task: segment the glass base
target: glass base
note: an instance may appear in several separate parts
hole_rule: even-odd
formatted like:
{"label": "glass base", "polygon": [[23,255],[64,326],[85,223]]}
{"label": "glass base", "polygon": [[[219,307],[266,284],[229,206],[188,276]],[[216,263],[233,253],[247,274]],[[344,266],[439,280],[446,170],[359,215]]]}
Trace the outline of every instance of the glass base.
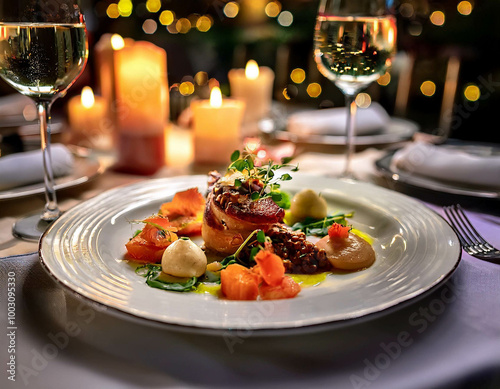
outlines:
{"label": "glass base", "polygon": [[50,226],[51,222],[42,220],[40,211],[38,213],[30,215],[20,219],[15,222],[12,228],[12,233],[15,237],[26,240],[31,241],[37,242],[45,231]]}
{"label": "glass base", "polygon": [[347,181],[359,181],[359,178],[355,176],[352,172],[345,172],[338,176],[338,180],[339,179]]}

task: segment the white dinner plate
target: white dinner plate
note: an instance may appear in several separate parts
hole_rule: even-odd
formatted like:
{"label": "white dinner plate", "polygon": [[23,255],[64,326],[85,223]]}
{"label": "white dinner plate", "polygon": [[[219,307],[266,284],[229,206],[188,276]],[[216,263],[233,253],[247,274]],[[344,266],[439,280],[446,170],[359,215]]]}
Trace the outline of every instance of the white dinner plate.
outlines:
{"label": "white dinner plate", "polygon": [[[71,173],[67,175],[55,178],[55,190],[58,191],[84,184],[95,178],[105,170],[103,165],[96,159],[91,157],[79,155],[75,155],[74,163],[74,167]],[[0,201],[17,199],[30,196],[44,193],[45,187],[43,182],[27,185],[0,191]]]}
{"label": "white dinner plate", "polygon": [[[454,195],[496,200],[500,200],[500,192],[497,187],[482,187],[470,185],[463,183],[458,183],[441,181],[433,178],[420,175],[400,169],[394,168],[392,161],[396,151],[391,151],[375,162],[376,168],[385,178],[391,182],[427,190]],[[472,153],[477,153],[478,150],[483,151],[483,155],[500,155],[500,149],[494,147],[480,146],[464,146],[460,148],[464,151],[470,148]]]}
{"label": "white dinner plate", "polygon": [[[354,144],[360,146],[369,146],[390,144],[401,142],[412,138],[415,133],[419,130],[419,126],[415,123],[411,121],[399,118],[391,118],[387,125],[374,133],[356,136],[354,138]],[[314,145],[344,145],[346,141],[346,137],[342,135],[306,134],[302,135],[294,132],[290,132],[285,129],[276,129],[275,131],[267,132],[277,140]]]}
{"label": "white dinner plate", "polygon": [[304,288],[296,298],[285,300],[263,301],[228,301],[209,294],[169,292],[148,287],[144,278],[135,274],[133,267],[123,259],[126,243],[138,227],[130,221],[142,219],[157,212],[161,203],[170,200],[176,192],[197,186],[203,194],[206,189],[206,176],[188,176],[144,181],[108,191],[65,212],[47,231],[40,242],[40,255],[43,267],[64,286],[91,301],[104,305],[110,312],[176,329],[215,332],[231,330],[242,330],[265,334],[288,334],[292,331],[320,328],[382,312],[423,294],[447,279],[458,265],[461,249],[455,233],[442,218],[416,200],[395,192],[366,183],[341,181],[324,177],[296,174],[293,180],[281,186],[292,194],[305,186],[321,192],[326,199],[332,212],[339,210],[352,210],[356,213],[350,221],[354,227],[372,236],[376,257],[374,265],[363,271],[340,274],[329,274],[324,282],[317,286]]}

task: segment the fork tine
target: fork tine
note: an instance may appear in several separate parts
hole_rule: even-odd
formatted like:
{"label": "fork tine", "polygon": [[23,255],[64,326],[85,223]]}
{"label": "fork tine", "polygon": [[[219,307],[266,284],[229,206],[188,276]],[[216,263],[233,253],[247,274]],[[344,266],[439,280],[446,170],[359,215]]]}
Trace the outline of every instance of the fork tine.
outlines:
{"label": "fork tine", "polygon": [[445,208],[445,212],[452,223],[464,249],[471,255],[485,253],[496,250],[495,248],[486,241],[475,229],[460,205],[456,204]]}
{"label": "fork tine", "polygon": [[446,215],[450,221],[453,228],[457,234],[459,238],[461,244],[465,249],[465,247],[469,247],[471,242],[469,242],[471,241],[466,239],[467,235],[465,235],[465,231],[463,231],[461,224],[458,219],[458,218],[455,213],[454,207],[452,206],[445,206],[444,209]]}
{"label": "fork tine", "polygon": [[494,250],[494,247],[487,242],[482,236],[474,227],[473,225],[468,218],[460,204],[456,204],[455,208],[459,217],[461,218],[464,223],[465,228],[467,228],[469,232],[476,240],[476,244],[480,246],[480,245],[484,246],[484,247],[486,251],[490,250]]}
{"label": "fork tine", "polygon": [[463,222],[464,227],[467,228],[467,229],[472,237],[475,238],[476,242],[485,245],[489,245],[488,243],[480,234],[474,227],[468,218],[460,204],[456,204],[458,205],[454,206],[458,216]]}
{"label": "fork tine", "polygon": [[447,206],[443,208],[451,226],[456,233],[460,241],[463,250],[469,254],[483,260],[500,265],[500,251],[487,242],[477,230],[473,226],[462,207],[458,203],[457,205]]}

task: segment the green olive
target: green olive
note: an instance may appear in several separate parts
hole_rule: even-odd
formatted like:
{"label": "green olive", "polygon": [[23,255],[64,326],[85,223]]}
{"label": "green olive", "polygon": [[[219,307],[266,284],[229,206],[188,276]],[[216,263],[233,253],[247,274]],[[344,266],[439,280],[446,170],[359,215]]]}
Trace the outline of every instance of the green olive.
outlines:
{"label": "green olive", "polygon": [[311,189],[302,189],[292,198],[290,211],[293,221],[302,221],[307,217],[311,217],[315,219],[324,219],[327,215],[327,205],[326,200]]}

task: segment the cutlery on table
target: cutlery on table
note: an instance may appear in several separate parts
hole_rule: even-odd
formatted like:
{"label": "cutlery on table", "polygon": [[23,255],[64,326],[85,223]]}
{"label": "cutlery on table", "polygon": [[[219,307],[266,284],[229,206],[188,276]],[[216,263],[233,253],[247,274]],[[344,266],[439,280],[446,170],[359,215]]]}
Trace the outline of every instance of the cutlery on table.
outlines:
{"label": "cutlery on table", "polygon": [[500,250],[496,248],[486,241],[474,227],[466,215],[462,207],[458,204],[444,207],[444,211],[449,220],[450,224],[459,237],[462,248],[470,255],[480,259],[488,261],[493,263],[500,264]]}

